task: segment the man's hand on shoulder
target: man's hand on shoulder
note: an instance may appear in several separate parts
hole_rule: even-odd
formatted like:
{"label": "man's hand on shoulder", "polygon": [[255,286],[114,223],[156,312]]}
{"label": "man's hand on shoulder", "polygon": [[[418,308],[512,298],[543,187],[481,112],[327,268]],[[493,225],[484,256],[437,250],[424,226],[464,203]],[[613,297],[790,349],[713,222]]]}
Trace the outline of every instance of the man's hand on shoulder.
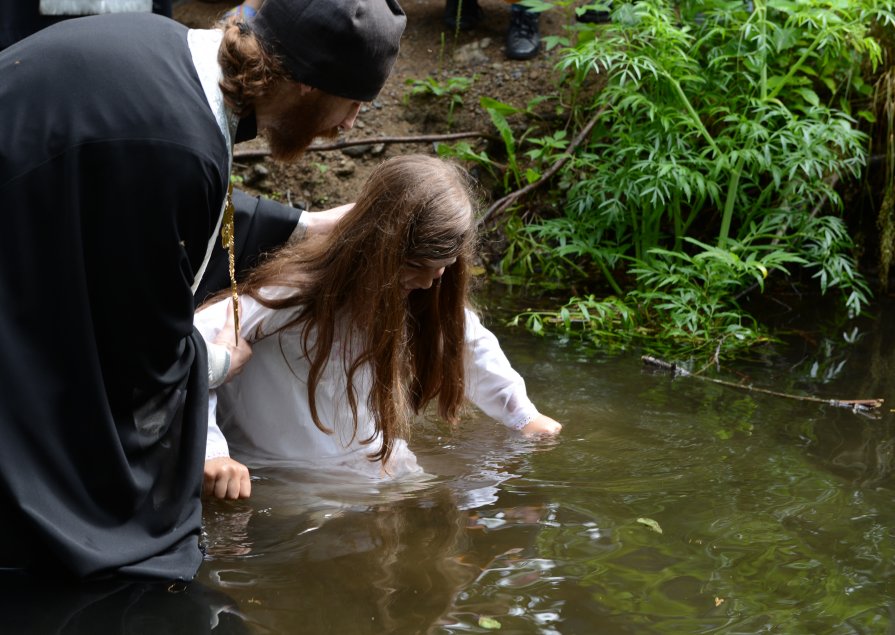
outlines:
{"label": "man's hand on shoulder", "polygon": [[331,232],[335,226],[347,212],[353,208],[354,203],[349,203],[331,209],[311,212],[303,212],[300,218],[298,227],[291,240],[298,240],[313,236],[322,236]]}

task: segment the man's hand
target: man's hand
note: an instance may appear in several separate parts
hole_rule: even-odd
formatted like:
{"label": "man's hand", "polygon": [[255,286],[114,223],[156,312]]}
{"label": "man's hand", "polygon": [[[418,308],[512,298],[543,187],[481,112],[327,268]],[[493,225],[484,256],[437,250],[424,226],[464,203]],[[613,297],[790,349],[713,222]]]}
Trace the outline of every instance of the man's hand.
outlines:
{"label": "man's hand", "polygon": [[241,498],[248,498],[251,494],[251,484],[249,471],[246,466],[228,457],[220,457],[205,461],[204,470],[204,484],[203,491],[205,495],[223,499],[235,500]]}
{"label": "man's hand", "polygon": [[303,212],[299,222],[305,226],[305,237],[324,235],[330,233],[338,222],[349,210],[353,208],[354,204],[353,202],[330,209],[313,212]]}
{"label": "man's hand", "polygon": [[561,431],[562,425],[548,416],[540,414],[523,427],[521,431],[525,436],[546,435],[556,435]]}

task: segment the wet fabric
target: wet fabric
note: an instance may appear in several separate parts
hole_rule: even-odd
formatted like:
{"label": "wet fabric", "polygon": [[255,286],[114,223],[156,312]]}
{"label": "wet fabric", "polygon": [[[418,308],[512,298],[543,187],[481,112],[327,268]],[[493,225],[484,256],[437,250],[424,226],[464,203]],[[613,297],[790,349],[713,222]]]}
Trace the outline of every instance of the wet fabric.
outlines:
{"label": "wet fabric", "polygon": [[191,579],[200,564],[200,493],[207,419],[207,365],[204,343],[192,325],[194,300],[190,289],[219,216],[228,177],[228,149],[204,95],[187,46],[187,29],[171,20],[150,14],[116,14],[72,19],[43,30],[0,53],[0,236],[0,383],[5,389],[0,405],[0,568],[24,568],[83,578],[118,576],[142,579]]}
{"label": "wet fabric", "polygon": [[[369,461],[369,456],[382,450],[382,438],[367,399],[375,381],[369,364],[363,365],[351,384],[357,397],[357,426],[345,396],[350,391],[343,358],[345,349],[352,346],[351,338],[338,336],[320,375],[316,391],[316,410],[328,431],[322,431],[313,423],[306,379],[310,375],[310,361],[303,351],[301,329],[284,326],[296,317],[301,307],[270,309],[249,296],[241,298],[240,329],[253,348],[252,360],[239,375],[214,391],[209,403],[209,429],[205,460],[229,455],[250,467],[281,466],[310,469],[319,475],[342,477],[348,481],[389,479],[421,474],[422,469],[404,439],[396,439],[388,464]],[[539,414],[528,396],[523,378],[513,369],[494,336],[471,310],[467,310],[464,338],[465,394],[470,402],[511,429],[519,430]],[[226,298],[197,312],[195,322],[207,340],[214,337],[226,321],[229,308]],[[284,287],[262,288],[262,295],[269,298],[285,297],[294,291]],[[309,346],[314,346],[316,332],[309,333]]]}

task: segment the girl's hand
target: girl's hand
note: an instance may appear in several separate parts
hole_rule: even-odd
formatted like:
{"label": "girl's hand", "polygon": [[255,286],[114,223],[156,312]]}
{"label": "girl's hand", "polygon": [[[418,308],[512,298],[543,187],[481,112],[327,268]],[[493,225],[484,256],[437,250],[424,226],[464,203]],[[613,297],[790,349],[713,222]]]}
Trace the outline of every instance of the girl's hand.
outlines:
{"label": "girl's hand", "polygon": [[548,416],[540,414],[532,420],[520,430],[525,436],[546,435],[556,435],[561,431],[562,425]]}
{"label": "girl's hand", "polygon": [[237,339],[234,329],[234,320],[232,304],[232,299],[227,305],[225,323],[212,343],[226,346],[230,354],[230,366],[226,377],[222,383],[230,380],[241,371],[244,365],[248,362],[252,355],[251,344],[240,335]]}
{"label": "girl's hand", "polygon": [[205,495],[223,499],[235,500],[241,498],[248,498],[251,493],[251,484],[249,471],[246,466],[228,457],[220,457],[206,460],[204,468],[204,485],[203,490]]}

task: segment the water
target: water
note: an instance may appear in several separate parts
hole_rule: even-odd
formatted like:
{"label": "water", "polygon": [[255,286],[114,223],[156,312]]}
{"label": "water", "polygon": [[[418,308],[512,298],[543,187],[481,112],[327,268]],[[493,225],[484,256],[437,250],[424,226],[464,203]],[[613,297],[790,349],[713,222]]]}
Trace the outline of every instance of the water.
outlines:
{"label": "water", "polygon": [[[876,316],[836,328],[822,311],[778,318],[791,332],[786,345],[711,375],[784,392],[826,398],[886,398],[885,406],[875,418],[831,406],[750,392],[646,369],[636,353],[617,356],[589,355],[574,345],[495,327],[538,407],[566,425],[557,441],[527,441],[473,412],[456,431],[427,420],[410,443],[433,478],[423,482],[368,488],[323,482],[313,474],[259,470],[250,501],[209,503],[205,511],[208,556],[195,585],[183,591],[120,601],[109,608],[77,612],[62,632],[217,633],[488,633],[637,634],[725,633],[838,634],[895,632],[895,517],[893,467],[895,456],[895,305],[889,303]],[[92,614],[105,611],[106,622]]]}
{"label": "water", "polygon": [[566,424],[559,441],[523,441],[481,416],[471,416],[456,432],[425,422],[411,443],[434,480],[414,487],[367,492],[316,484],[312,475],[261,474],[252,502],[210,505],[206,512],[212,549],[200,579],[231,596],[252,631],[276,633],[482,633],[499,628],[501,633],[888,633],[895,617],[895,561],[892,465],[895,345],[890,306],[878,318],[823,332],[823,315],[800,323],[811,330],[790,337],[788,346],[717,375],[789,393],[827,398],[887,398],[887,405],[876,419],[832,406],[742,391],[693,378],[677,378],[645,368],[637,355],[593,356],[572,345],[496,328],[539,408]]}

